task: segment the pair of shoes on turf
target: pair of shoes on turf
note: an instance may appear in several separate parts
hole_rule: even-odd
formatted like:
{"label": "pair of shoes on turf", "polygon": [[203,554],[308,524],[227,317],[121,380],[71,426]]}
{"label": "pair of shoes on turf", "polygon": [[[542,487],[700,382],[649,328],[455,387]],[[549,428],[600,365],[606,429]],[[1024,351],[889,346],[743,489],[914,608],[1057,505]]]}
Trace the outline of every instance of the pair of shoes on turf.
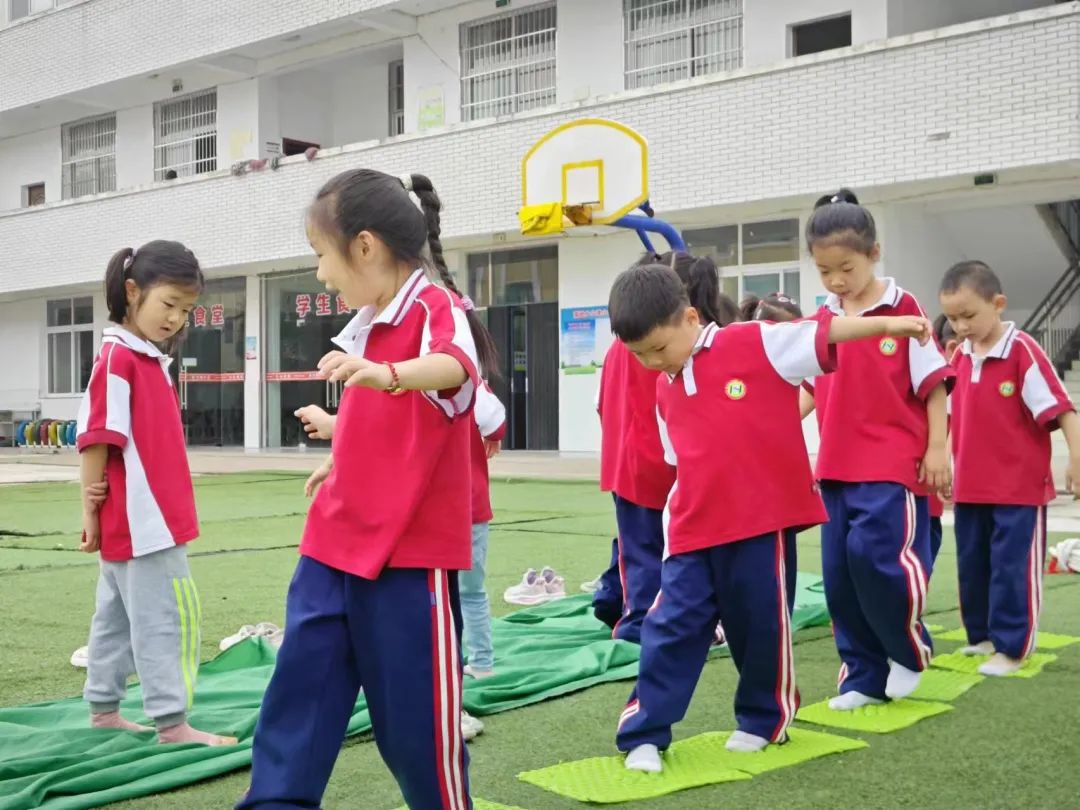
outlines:
{"label": "pair of shoes on turf", "polygon": [[558,575],[554,569],[545,566],[539,572],[531,568],[526,571],[520,583],[506,589],[504,593],[504,599],[507,603],[528,606],[537,605],[561,598],[566,596],[564,578]]}

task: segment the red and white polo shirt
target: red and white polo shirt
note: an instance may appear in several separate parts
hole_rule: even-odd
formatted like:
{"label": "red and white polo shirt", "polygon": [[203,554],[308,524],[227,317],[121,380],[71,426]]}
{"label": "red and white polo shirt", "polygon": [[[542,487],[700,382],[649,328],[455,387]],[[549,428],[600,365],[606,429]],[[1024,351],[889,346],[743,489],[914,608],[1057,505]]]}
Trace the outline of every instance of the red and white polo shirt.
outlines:
{"label": "red and white polo shirt", "polygon": [[1058,427],[1058,419],[1075,408],[1047,357],[1036,341],[1009,321],[999,342],[984,356],[974,355],[970,340],[964,342],[952,360],[957,376],[951,399],[951,437],[954,460],[953,500],[958,503],[1044,506],[1056,496],[1051,470],[1051,432]]}
{"label": "red and white polo shirt", "polygon": [[[935,341],[920,346],[918,340],[885,336],[840,344],[837,348],[838,361],[836,373],[808,383],[814,395],[820,438],[816,474],[818,479],[845,482],[895,482],[922,496],[927,494],[926,486],[918,482],[918,467],[926,453],[929,433],[926,400],[932,390],[954,376]],[[885,278],[886,288],[880,300],[857,316],[926,315],[913,295],[901,289],[892,278]],[[831,294],[820,311],[844,317],[841,301]]]}
{"label": "red and white polo shirt", "polygon": [[656,422],[657,381],[661,372],[648,369],[619,341],[614,341],[607,351],[602,368],[597,404],[602,430],[601,463],[601,488],[637,505],[656,510],[663,509],[675,477],[675,470],[665,462]]}
{"label": "red and white polo shirt", "polygon": [[773,324],[759,321],[733,324],[721,329],[711,323],[702,332],[690,359],[675,378],[663,373],[657,383],[657,418],[667,461],[677,468],[677,477],[664,514],[667,554],[678,554],[742,540],[789,528],[803,528],[824,522],[827,518],[812,472],[801,427],[798,386],[807,378],[831,372],[835,364],[835,347],[828,342],[829,316],[818,319]]}
{"label": "red and white polo shirt", "polygon": [[178,397],[168,371],[171,360],[153,345],[121,327],[105,328],[101,349],[95,361],[88,386],[80,406],[77,423],[77,446],[80,451],[101,444],[110,446],[106,466],[109,494],[100,508],[101,558],[119,563],[194,540],[199,532]]}
{"label": "red and white polo shirt", "polygon": [[489,477],[489,464],[484,441],[502,441],[506,432],[506,415],[505,408],[486,382],[482,381],[477,390],[474,411],[474,428],[470,445],[472,496],[472,524],[489,523],[493,516],[490,498]]}
{"label": "red and white polo shirt", "polygon": [[333,469],[311,505],[299,553],[342,571],[372,580],[386,567],[461,570],[471,568],[472,496],[470,478],[470,444],[474,428],[471,412],[478,383],[476,350],[460,300],[443,287],[431,283],[418,268],[386,308],[377,315],[374,307],[363,307],[333,342],[349,353],[377,362],[399,362],[431,354],[448,354],[462,364],[469,377],[462,387],[444,391],[407,391],[399,395],[362,387],[346,387],[338,412],[333,443]]}

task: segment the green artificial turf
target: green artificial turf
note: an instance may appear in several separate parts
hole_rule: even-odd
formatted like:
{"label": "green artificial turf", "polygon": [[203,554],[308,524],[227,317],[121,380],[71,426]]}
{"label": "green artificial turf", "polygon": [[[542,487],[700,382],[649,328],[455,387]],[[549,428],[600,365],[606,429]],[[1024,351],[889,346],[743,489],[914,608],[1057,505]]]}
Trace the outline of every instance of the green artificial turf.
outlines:
{"label": "green artificial turf", "polygon": [[[749,781],[700,788],[630,805],[646,809],[868,807],[1070,807],[1075,803],[1076,784],[1062,776],[1070,762],[1080,761],[1080,739],[1073,732],[1080,722],[1080,644],[1055,651],[1059,658],[1033,679],[988,679],[954,701],[955,711],[891,735],[838,732],[869,743],[869,748],[763,774]],[[72,650],[85,643],[95,584],[95,558],[77,553],[78,489],[71,483],[0,486],[0,706],[78,695],[83,677],[67,663]],[[218,641],[245,623],[283,620],[285,595],[306,510],[302,474],[260,473],[195,479],[203,535],[191,548],[191,565],[203,601],[203,661],[215,655]],[[473,795],[526,810],[562,810],[585,806],[519,781],[517,774],[567,761],[612,754],[614,729],[631,684],[617,682],[484,719],[487,731],[470,745]],[[529,567],[554,566],[564,577],[571,592],[607,565],[613,521],[611,500],[590,483],[493,482],[495,516],[488,562],[488,587],[495,616],[515,609],[502,602],[501,593]],[[347,743],[325,797],[326,808],[362,807],[379,810],[401,807],[401,796],[369,740]],[[735,673],[729,658],[708,662],[686,719],[675,728],[676,739],[731,728]],[[838,662],[828,628],[816,628],[796,636],[795,659],[804,705],[834,694]],[[229,807],[247,786],[246,770],[177,791],[115,805],[123,809]],[[1049,632],[1080,635],[1080,576],[1047,576],[1042,627]],[[928,615],[933,623],[958,628],[955,557],[949,530],[931,588]],[[814,531],[799,536],[800,571],[820,571],[818,537]],[[940,642],[940,653],[957,649],[959,642]]]}

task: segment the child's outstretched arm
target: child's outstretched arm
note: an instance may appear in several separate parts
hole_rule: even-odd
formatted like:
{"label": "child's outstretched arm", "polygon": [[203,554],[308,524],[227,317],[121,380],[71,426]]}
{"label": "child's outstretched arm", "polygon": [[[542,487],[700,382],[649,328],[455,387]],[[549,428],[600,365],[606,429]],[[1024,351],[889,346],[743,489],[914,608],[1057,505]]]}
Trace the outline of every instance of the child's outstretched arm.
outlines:
{"label": "child's outstretched arm", "polygon": [[928,319],[920,316],[905,316],[845,317],[831,318],[829,324],[829,343],[840,343],[880,336],[903,337],[916,339],[924,346],[932,337],[932,327]]}
{"label": "child's outstretched arm", "polygon": [[[468,372],[459,360],[448,354],[434,353],[393,364],[393,370],[389,364],[373,362],[361,357],[334,352],[320,360],[319,370],[324,378],[333,381],[343,381],[346,386],[361,386],[382,390],[390,390],[395,384],[404,390],[437,391],[455,388],[465,384],[469,378]],[[395,370],[397,374],[397,380],[393,379]]]}

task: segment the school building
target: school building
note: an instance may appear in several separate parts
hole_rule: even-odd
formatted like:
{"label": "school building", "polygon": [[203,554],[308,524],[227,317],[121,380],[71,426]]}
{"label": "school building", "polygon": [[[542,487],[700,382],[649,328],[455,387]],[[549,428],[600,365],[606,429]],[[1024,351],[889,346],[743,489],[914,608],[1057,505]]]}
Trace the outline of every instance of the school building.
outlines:
{"label": "school building", "polygon": [[316,281],[303,227],[305,209],[319,185],[340,170],[356,167],[429,174],[444,201],[444,242],[460,284],[483,309],[503,355],[503,380],[496,386],[510,413],[507,448],[596,452],[600,439],[592,402],[598,379],[590,364],[608,342],[603,319],[610,283],[641,251],[635,235],[622,232],[528,238],[520,236],[521,158],[538,138],[560,124],[587,116],[626,123],[649,140],[649,198],[658,215],[680,227],[693,250],[715,255],[729,294],[785,292],[811,311],[823,292],[799,237],[814,199],[843,185],[854,188],[878,218],[884,254],[882,266],[935,312],[937,281],[950,263],[982,257],[1003,275],[1014,319],[1038,335],[1064,370],[1076,354],[1080,300],[1080,2],[1033,0],[187,0],[0,0],[0,436],[12,436],[4,414],[74,419],[106,317],[100,283],[112,252],[156,238],[180,239],[195,251],[211,280],[174,365],[191,445],[291,448],[302,440],[293,409],[314,402],[333,409],[341,391],[315,378],[312,369],[350,315]]}

